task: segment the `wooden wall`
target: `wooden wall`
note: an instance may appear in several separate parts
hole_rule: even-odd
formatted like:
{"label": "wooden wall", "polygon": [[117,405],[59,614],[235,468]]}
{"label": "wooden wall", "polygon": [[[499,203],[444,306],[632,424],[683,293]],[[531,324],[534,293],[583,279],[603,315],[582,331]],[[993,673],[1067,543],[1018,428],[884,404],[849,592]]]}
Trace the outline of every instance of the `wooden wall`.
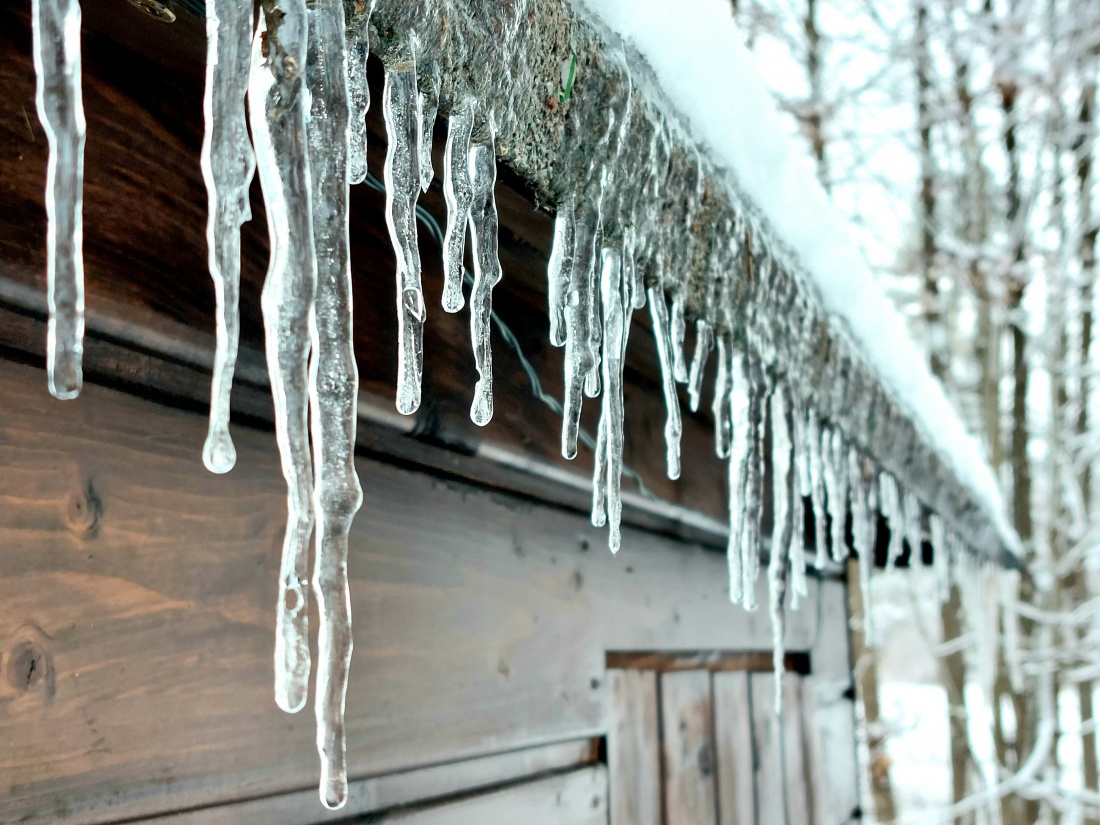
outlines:
{"label": "wooden wall", "polygon": [[[106,823],[196,809],[181,821],[216,822],[211,807],[254,800],[227,813],[224,822],[310,822],[324,819],[312,789],[317,777],[312,714],[285,715],[275,707],[271,685],[274,603],[286,499],[272,435],[238,429],[238,466],[227,477],[210,475],[200,461],[205,419],[91,384],[73,403],[49,399],[42,371],[0,360],[0,732],[0,822]],[[365,459],[358,464],[366,501],[354,527],[350,562],[356,642],[347,707],[353,813],[415,801],[440,784],[425,769],[459,759],[470,784],[544,770],[581,770],[570,782],[593,782],[594,745],[614,718],[606,665],[608,651],[767,650],[771,636],[765,611],[748,614],[727,604],[722,554],[631,529],[617,558],[605,551],[603,534],[571,512]],[[808,723],[830,731],[828,762],[819,760],[823,822],[845,822],[856,802],[843,586],[817,580],[805,605],[789,622],[788,644],[812,660],[802,691],[813,695]],[[246,805],[262,807],[248,820]]]}

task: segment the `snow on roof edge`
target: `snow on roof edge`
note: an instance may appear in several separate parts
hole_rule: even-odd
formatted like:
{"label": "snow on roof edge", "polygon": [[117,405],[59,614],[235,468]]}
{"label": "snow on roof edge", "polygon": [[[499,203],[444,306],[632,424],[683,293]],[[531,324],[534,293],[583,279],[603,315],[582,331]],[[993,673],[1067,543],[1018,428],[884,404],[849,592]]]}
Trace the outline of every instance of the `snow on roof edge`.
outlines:
{"label": "snow on roof edge", "polygon": [[663,92],[696,138],[709,149],[710,160],[732,173],[743,193],[768,221],[778,240],[796,255],[831,319],[838,322],[892,395],[963,485],[970,489],[987,513],[1007,551],[1020,556],[1022,543],[1009,523],[1001,491],[976,439],[968,432],[927,365],[926,358],[905,331],[905,320],[883,292],[852,239],[849,225],[832,204],[812,171],[808,155],[791,141],[782,127],[776,106],[734,20],[728,0],[693,0],[692,13],[670,12],[667,0],[576,0],[606,26],[633,45],[649,63]]}

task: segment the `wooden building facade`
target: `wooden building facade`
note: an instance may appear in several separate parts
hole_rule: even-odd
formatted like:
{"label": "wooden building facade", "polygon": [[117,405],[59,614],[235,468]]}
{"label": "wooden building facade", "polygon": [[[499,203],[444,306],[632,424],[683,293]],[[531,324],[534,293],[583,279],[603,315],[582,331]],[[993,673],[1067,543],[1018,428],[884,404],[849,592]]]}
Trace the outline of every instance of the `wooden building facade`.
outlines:
{"label": "wooden building facade", "polygon": [[[728,605],[725,551],[726,465],[713,458],[711,423],[704,414],[685,416],[682,481],[665,481],[657,355],[648,336],[638,334],[627,369],[627,461],[656,496],[628,496],[622,552],[608,554],[605,533],[588,524],[588,467],[565,464],[558,454],[559,417],[534,397],[526,366],[560,397],[560,352],[547,347],[544,275],[552,224],[504,169],[498,190],[504,277],[495,306],[514,334],[517,350],[496,341],[497,417],[484,431],[466,416],[474,378],[464,317],[439,312],[438,249],[421,233],[429,316],[425,334],[425,402],[414,420],[393,414],[394,338],[392,261],[378,192],[356,186],[351,209],[358,360],[362,383],[358,470],[365,497],[352,534],[350,567],[356,644],[347,701],[350,799],[343,811],[325,811],[317,800],[313,714],[284,715],[274,704],[271,681],[278,560],[286,507],[263,363],[258,297],[267,250],[262,203],[255,196],[243,247],[242,352],[234,401],[237,467],[225,477],[208,474],[201,461],[212,351],[213,292],[206,271],[205,195],[200,174],[203,26],[185,9],[165,24],[123,0],[85,2],[85,103],[88,115],[84,235],[88,317],[84,391],[75,402],[50,399],[44,371],[44,179],[46,144],[35,117],[28,10],[18,2],[0,9],[0,477],[0,823],[279,823],[350,822],[667,825],[838,825],[860,817],[845,582],[837,571],[814,577],[803,607],[788,617],[784,711],[776,716],[768,611],[746,612]],[[381,121],[371,112],[371,168],[380,175]],[[438,182],[421,201],[436,215],[445,214]]]}

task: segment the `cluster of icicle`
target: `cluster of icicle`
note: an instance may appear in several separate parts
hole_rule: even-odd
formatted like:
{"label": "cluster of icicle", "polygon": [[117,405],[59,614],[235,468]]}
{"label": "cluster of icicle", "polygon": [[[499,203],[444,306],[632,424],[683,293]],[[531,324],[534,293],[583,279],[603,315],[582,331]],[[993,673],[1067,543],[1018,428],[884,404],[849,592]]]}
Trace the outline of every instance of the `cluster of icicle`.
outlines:
{"label": "cluster of icicle", "polygon": [[[279,706],[293,713],[305,706],[311,669],[308,629],[309,545],[314,540],[313,592],[319,603],[316,714],[322,802],[335,809],[347,800],[343,709],[352,647],[347,565],[349,529],[363,497],[353,464],[358,380],[353,350],[348,225],[348,187],[366,178],[367,63],[372,2],[365,0],[263,0],[255,25],[251,2],[207,0],[208,55],[202,168],[209,195],[209,264],[217,295],[217,342],[205,463],[212,472],[227,473],[237,458],[229,432],[230,395],[239,335],[240,226],[251,217],[247,190],[258,171],[268,219],[272,255],[261,299],[277,436],[288,493],[288,518],[282,554],[275,654],[275,692]],[[559,203],[548,275],[550,340],[566,350],[562,453],[576,456],[583,397],[601,398],[593,488],[592,523],[609,527],[609,549],[617,553],[621,540],[624,421],[623,371],[633,310],[649,306],[667,407],[667,473],[679,477],[682,423],[677,384],[686,383],[692,412],[701,404],[708,358],[717,353],[712,405],[716,454],[730,463],[729,593],[734,602],[755,610],[766,482],[771,480],[772,529],[767,575],[777,681],[784,671],[784,607],[789,586],[793,607],[807,594],[803,547],[815,547],[817,567],[845,558],[847,512],[867,594],[879,512],[890,526],[889,562],[897,560],[904,539],[917,553],[925,515],[921,504],[813,412],[801,394],[751,353],[774,352],[777,344],[738,326],[739,272],[754,259],[751,228],[730,217],[705,236],[692,230],[707,201],[705,163],[673,154],[671,126],[661,119],[631,116],[633,92],[628,72],[610,89],[595,141],[567,140],[566,146],[587,146],[599,163],[565,162],[583,172]],[[66,399],[79,392],[83,324],[80,203],[84,125],[80,94],[78,0],[33,0],[39,112],[51,145],[46,207],[49,215],[49,379],[52,393]],[[398,341],[397,409],[409,415],[420,405],[425,306],[417,241],[416,202],[434,179],[430,149],[440,87],[438,74],[417,77],[418,40],[413,36],[385,60],[386,216],[396,258]],[[493,287],[501,280],[494,195],[497,125],[493,112],[471,97],[452,101],[442,174],[448,212],[443,245],[443,309],[453,313],[464,307],[464,248],[468,228],[474,269],[470,294],[471,339],[478,376],[470,418],[484,426],[493,415],[490,327]],[[687,287],[702,269],[713,317],[694,321],[696,347],[689,367],[685,354]],[[629,129],[641,130],[647,156],[639,179],[627,180],[629,161],[619,162]],[[937,561],[954,556],[962,541],[936,514],[928,517]],[[815,535],[803,535],[803,498],[812,503]],[[759,256],[754,284],[767,284],[767,256]],[[765,433],[771,438],[771,469],[765,467]],[[665,191],[688,193],[669,206]]]}

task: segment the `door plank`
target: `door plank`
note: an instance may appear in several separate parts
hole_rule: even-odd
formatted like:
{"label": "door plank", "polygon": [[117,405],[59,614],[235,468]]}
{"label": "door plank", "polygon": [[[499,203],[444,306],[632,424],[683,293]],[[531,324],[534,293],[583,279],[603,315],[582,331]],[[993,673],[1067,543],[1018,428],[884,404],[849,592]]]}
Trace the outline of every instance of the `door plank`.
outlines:
{"label": "door plank", "polygon": [[719,825],[755,825],[752,719],[752,704],[750,698],[749,675],[745,672],[719,672],[712,675],[713,685],[718,791]]}
{"label": "door plank", "polygon": [[789,825],[810,825],[810,777],[807,768],[805,738],[803,722],[802,679],[789,674],[784,681],[784,699],[782,717],[784,772],[788,821]]}
{"label": "door plank", "polygon": [[657,679],[657,673],[637,670],[608,670],[611,707],[608,735],[608,759],[610,778],[611,825],[661,825],[661,777]]}
{"label": "door plank", "polygon": [[667,822],[676,825],[713,825],[716,821],[715,755],[713,736],[713,720],[710,686],[710,675],[706,670],[669,672],[661,676],[662,745],[665,809]]}
{"label": "door plank", "polygon": [[466,798],[457,802],[443,803],[413,811],[397,812],[372,821],[386,825],[488,825],[492,823],[515,823],[519,825],[604,825],[607,821],[607,768],[601,764],[580,770],[510,787],[502,790]]}
{"label": "door plank", "polygon": [[752,708],[752,726],[757,758],[754,767],[754,783],[759,825],[782,825],[787,822],[786,813],[782,733],[779,719],[776,715],[774,703],[775,689],[774,673],[750,673],[749,677]]}

